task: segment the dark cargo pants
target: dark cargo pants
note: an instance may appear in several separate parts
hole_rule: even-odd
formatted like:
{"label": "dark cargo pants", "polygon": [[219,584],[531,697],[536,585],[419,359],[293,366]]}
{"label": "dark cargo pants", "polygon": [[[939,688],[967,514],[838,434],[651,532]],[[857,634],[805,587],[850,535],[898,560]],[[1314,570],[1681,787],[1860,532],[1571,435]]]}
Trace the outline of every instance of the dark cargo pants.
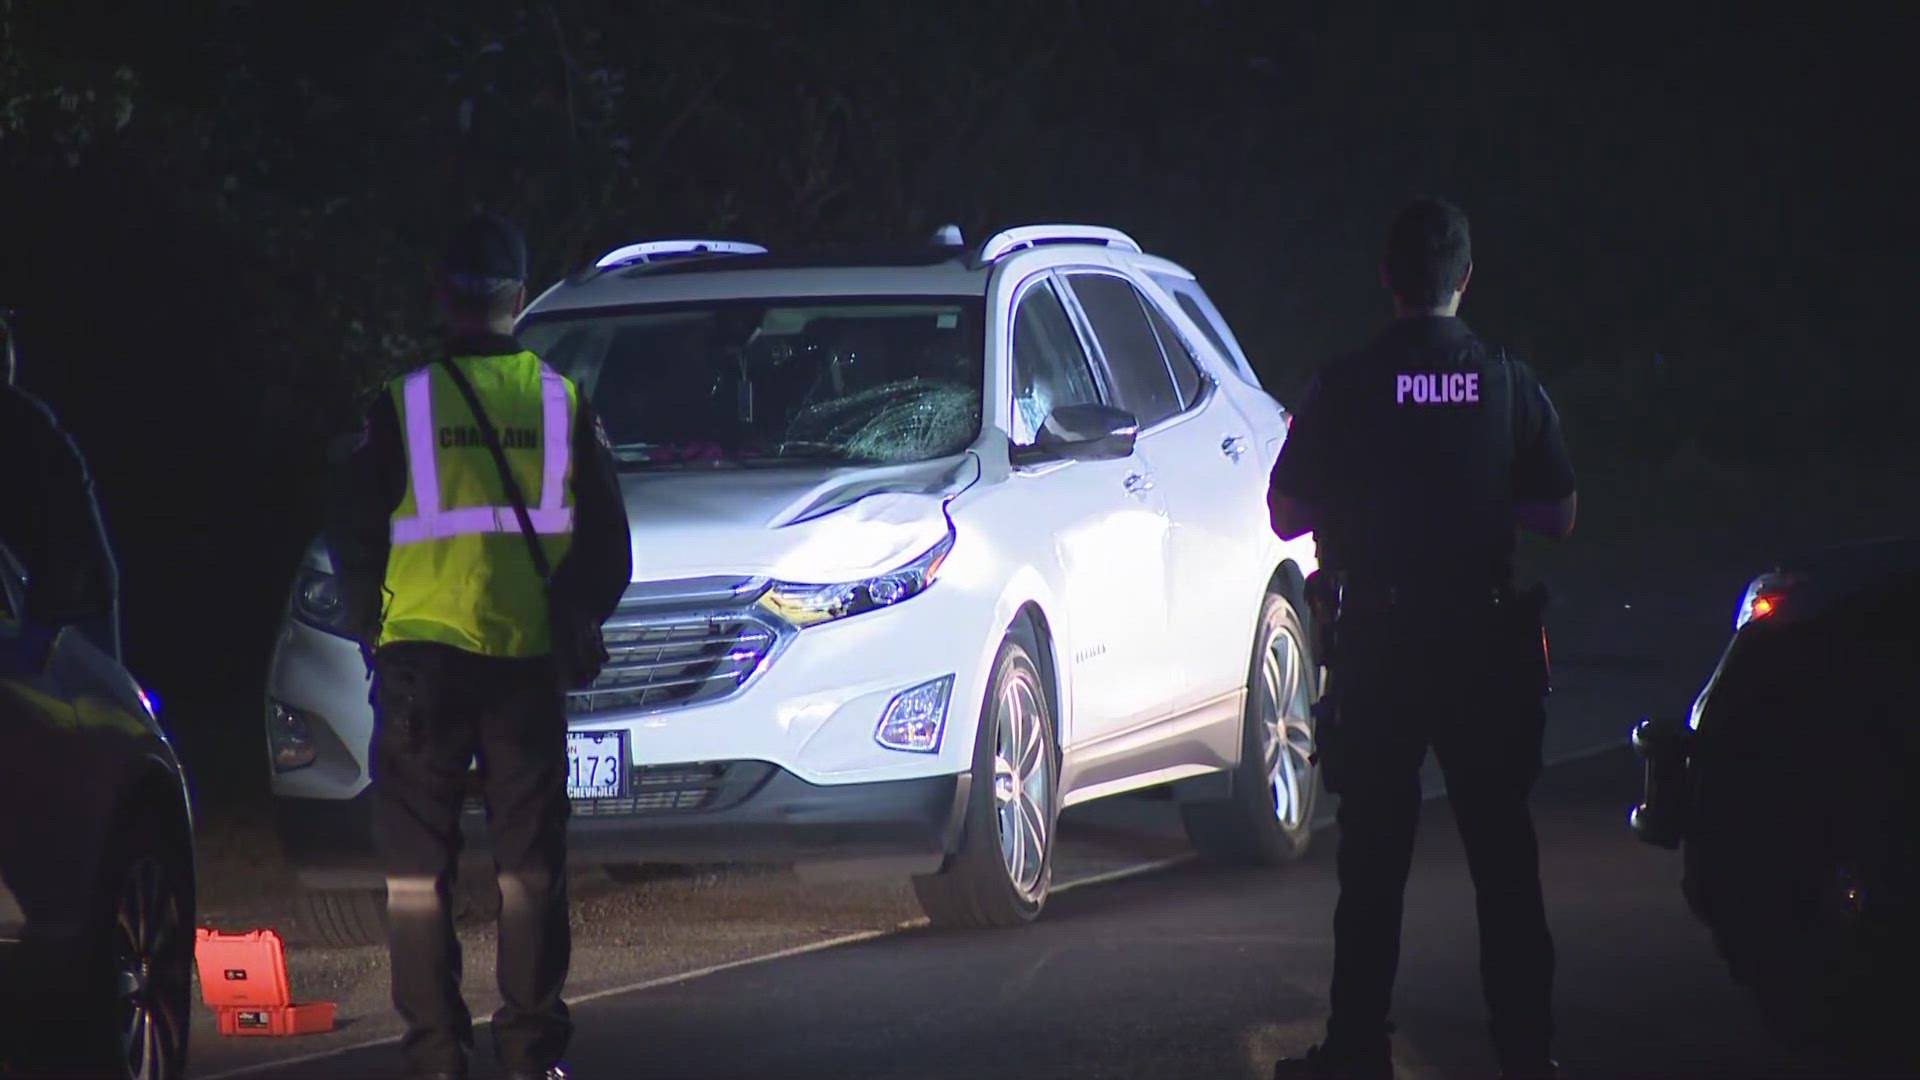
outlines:
{"label": "dark cargo pants", "polygon": [[501,899],[498,923],[497,974],[502,1003],[492,1022],[497,1055],[505,1067],[544,1067],[560,1060],[573,1028],[562,996],[571,946],[566,887],[567,764],[564,703],[548,659],[491,659],[434,643],[394,643],[376,652],[373,699],[376,715],[371,765],[374,838],[388,874],[389,942],[393,1003],[407,1026],[402,1049],[414,1071],[464,1074],[473,1044],[472,1019],[460,992],[462,959],[452,919],[451,892],[462,841],[459,820],[470,785],[469,766],[476,758]]}
{"label": "dark cargo pants", "polygon": [[1491,1037],[1504,1069],[1536,1068],[1547,1061],[1552,1034],[1550,995],[1555,958],[1540,885],[1537,843],[1528,803],[1539,772],[1545,714],[1541,687],[1516,652],[1526,648],[1494,613],[1462,613],[1456,606],[1441,626],[1380,614],[1347,620],[1341,630],[1343,788],[1338,810],[1340,894],[1335,915],[1335,958],[1328,1037],[1331,1044],[1359,1049],[1382,1045],[1390,1032],[1389,1013],[1399,954],[1405,890],[1421,804],[1419,772],[1429,746],[1440,765],[1475,887],[1482,989],[1489,1009]]}

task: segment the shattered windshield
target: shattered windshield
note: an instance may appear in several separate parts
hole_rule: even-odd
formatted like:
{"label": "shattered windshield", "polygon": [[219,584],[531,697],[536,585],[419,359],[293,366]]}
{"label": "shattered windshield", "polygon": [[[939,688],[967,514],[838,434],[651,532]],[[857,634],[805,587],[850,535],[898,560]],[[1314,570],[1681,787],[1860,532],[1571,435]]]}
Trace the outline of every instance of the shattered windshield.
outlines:
{"label": "shattered windshield", "polygon": [[574,382],[600,415],[622,468],[715,467],[809,463],[868,465],[916,462],[959,453],[977,438],[981,424],[983,302],[978,298],[921,297],[860,299],[836,298],[724,301],[555,314],[529,321],[519,332],[521,342]]}

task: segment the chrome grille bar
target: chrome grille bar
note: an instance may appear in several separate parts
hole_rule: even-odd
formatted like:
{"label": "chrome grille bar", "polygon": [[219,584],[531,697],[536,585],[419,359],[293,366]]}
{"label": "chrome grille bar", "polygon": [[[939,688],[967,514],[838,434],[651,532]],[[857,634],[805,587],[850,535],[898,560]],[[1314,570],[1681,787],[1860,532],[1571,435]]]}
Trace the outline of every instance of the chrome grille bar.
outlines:
{"label": "chrome grille bar", "polygon": [[738,691],[763,665],[781,641],[782,626],[735,597],[734,605],[711,610],[662,607],[661,597],[716,592],[711,588],[682,590],[672,582],[634,588],[602,629],[609,658],[600,678],[592,687],[569,694],[568,712],[578,719],[616,711],[624,713],[660,711],[713,701]]}

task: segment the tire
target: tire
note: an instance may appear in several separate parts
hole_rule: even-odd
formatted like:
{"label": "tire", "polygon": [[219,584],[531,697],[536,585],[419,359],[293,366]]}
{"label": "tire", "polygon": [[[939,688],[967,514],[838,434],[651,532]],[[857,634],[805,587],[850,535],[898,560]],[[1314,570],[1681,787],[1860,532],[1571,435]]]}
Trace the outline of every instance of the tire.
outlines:
{"label": "tire", "polygon": [[1842,785],[1818,785],[1791,809],[1780,805],[1778,774],[1728,778],[1707,789],[1718,796],[1688,846],[1689,875],[1695,878],[1700,912],[1731,975],[1752,992],[1769,1026],[1782,1040],[1813,1053],[1879,1065],[1903,1056],[1908,1069],[1915,1064],[1906,1031],[1919,1000],[1905,974],[1917,958],[1908,905],[1899,886],[1897,824],[1884,808],[1851,805]]}
{"label": "tire", "polygon": [[1311,708],[1318,695],[1319,677],[1305,624],[1292,601],[1276,592],[1264,597],[1252,650],[1239,765],[1232,771],[1230,794],[1225,799],[1182,804],[1182,819],[1190,842],[1203,858],[1220,864],[1266,866],[1279,865],[1301,857],[1308,849],[1319,787],[1317,766],[1311,762],[1314,729]]}
{"label": "tire", "polygon": [[344,890],[302,890],[299,899],[300,921],[314,942],[331,947],[358,947],[385,943],[387,939],[385,894],[381,889],[364,889]]}
{"label": "tire", "polygon": [[181,1080],[186,1074],[191,1025],[195,913],[191,859],[163,824],[169,819],[157,816],[126,828],[109,853],[100,900],[100,937],[94,953],[97,973],[89,995],[104,1006],[95,1013],[102,1025],[96,1038],[89,1039],[88,1075],[125,1080]]}
{"label": "tire", "polygon": [[969,793],[959,848],[939,873],[913,878],[915,893],[932,925],[944,928],[1014,927],[1031,922],[1042,909],[1051,883],[1054,840],[1058,814],[1059,756],[1048,693],[1027,645],[1009,637],[997,655],[982,709],[971,770]]}

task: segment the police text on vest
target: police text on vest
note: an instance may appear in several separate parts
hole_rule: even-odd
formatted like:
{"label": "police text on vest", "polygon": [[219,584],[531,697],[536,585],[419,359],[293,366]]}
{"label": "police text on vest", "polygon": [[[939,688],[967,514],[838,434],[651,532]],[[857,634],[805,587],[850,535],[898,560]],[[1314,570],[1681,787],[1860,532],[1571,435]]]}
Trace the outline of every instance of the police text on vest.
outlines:
{"label": "police text on vest", "polygon": [[1454,404],[1475,403],[1479,401],[1478,372],[1432,372],[1428,373],[1398,373],[1395,380],[1396,404],[1405,404],[1411,399],[1414,404]]}

